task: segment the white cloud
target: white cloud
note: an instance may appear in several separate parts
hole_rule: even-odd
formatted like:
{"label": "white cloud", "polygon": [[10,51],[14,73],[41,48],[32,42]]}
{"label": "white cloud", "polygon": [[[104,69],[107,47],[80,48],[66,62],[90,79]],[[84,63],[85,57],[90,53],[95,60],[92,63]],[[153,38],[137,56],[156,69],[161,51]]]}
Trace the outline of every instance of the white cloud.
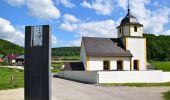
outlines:
{"label": "white cloud", "polygon": [[52,38],[51,36],[52,40],[51,38],[52,43],[52,47],[53,46],[57,45],[58,41],[57,37],[56,36],[52,34]]}
{"label": "white cloud", "polygon": [[19,6],[23,5],[27,6],[29,11],[29,15],[38,19],[56,19],[60,17],[60,12],[56,6],[55,6],[53,1],[51,0],[6,0],[7,3],[13,6]]}
{"label": "white cloud", "polygon": [[21,33],[21,31],[16,29],[10,22],[11,21],[5,20],[7,19],[0,18],[0,38],[3,39],[8,40],[9,41],[23,46],[24,44],[24,35],[22,31]]}
{"label": "white cloud", "polygon": [[168,31],[163,32],[164,35],[170,35],[170,30],[166,30]]}
{"label": "white cloud", "polygon": [[79,19],[74,16],[69,14],[65,14],[64,16],[64,20],[67,24],[68,21],[68,23],[72,23],[73,22],[74,23],[79,22]]}
{"label": "white cloud", "polygon": [[6,2],[12,6],[21,6],[25,4],[25,0],[5,0]]}
{"label": "white cloud", "polygon": [[106,15],[111,15],[111,14],[113,10],[114,5],[113,0],[95,0],[90,3],[85,0],[81,3],[82,8],[83,7],[93,9],[95,10],[97,14]]}
{"label": "white cloud", "polygon": [[77,30],[79,34],[80,32],[80,36],[84,36],[97,37],[117,37],[116,26],[115,22],[112,20],[104,20],[102,21],[98,21],[84,22],[77,25],[78,26]]}
{"label": "white cloud", "polygon": [[66,7],[71,8],[75,7],[75,5],[74,4],[69,1],[71,0],[60,0],[58,1]]}
{"label": "white cloud", "polygon": [[[0,39],[3,39],[19,45],[22,46],[24,46],[24,42],[25,41],[24,39],[25,37],[24,30],[25,32],[24,27],[26,26],[15,26],[11,24],[11,22],[6,19],[2,18],[0,18]],[[52,38],[51,42],[52,40],[52,45],[53,47],[57,45],[58,44],[58,40],[56,36],[55,36],[53,33],[51,38]]]}
{"label": "white cloud", "polygon": [[117,33],[116,26],[118,25],[115,21],[111,20],[94,21],[92,21],[86,22],[79,19],[79,21],[77,22],[69,22],[68,24],[68,21],[63,21],[65,22],[61,24],[60,27],[62,30],[69,31],[75,33],[75,38],[77,39],[66,42],[70,45],[72,44],[74,46],[80,46],[81,41],[80,41],[82,36],[89,37],[105,37],[112,38],[110,37],[114,38],[117,37]]}
{"label": "white cloud", "polygon": [[27,4],[29,11],[30,15],[34,17],[40,19],[38,18],[43,19],[56,19],[60,17],[60,11],[54,6],[54,2],[51,0],[27,0]]}
{"label": "white cloud", "polygon": [[77,24],[64,23],[63,22],[60,26],[60,28],[65,30],[68,31],[75,31],[77,28]]}
{"label": "white cloud", "polygon": [[[146,7],[146,5],[150,5],[151,1],[149,0],[131,0],[130,5],[130,6],[132,13],[139,21],[141,23],[144,25],[144,32],[152,33],[157,34],[161,34],[163,32],[164,28],[163,28],[165,24],[169,22],[170,10],[170,8],[164,7],[156,9],[152,11]],[[125,10],[127,10],[127,0],[118,0],[118,5],[121,7]]]}

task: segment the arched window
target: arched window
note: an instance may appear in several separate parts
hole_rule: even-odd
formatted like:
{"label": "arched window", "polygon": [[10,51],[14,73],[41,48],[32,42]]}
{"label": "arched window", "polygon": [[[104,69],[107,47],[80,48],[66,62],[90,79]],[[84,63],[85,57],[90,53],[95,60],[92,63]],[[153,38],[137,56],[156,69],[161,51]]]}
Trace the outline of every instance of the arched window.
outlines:
{"label": "arched window", "polygon": [[120,27],[119,29],[119,33],[122,33],[122,31]]}
{"label": "arched window", "polygon": [[137,26],[134,26],[134,32],[137,32]]}

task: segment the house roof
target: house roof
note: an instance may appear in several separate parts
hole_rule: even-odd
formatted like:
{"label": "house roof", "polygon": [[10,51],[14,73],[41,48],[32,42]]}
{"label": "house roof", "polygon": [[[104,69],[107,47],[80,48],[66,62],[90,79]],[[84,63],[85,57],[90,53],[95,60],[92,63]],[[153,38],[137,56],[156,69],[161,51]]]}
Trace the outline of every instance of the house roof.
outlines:
{"label": "house roof", "polygon": [[121,38],[104,38],[88,37],[83,37],[82,40],[84,44],[85,48],[86,55],[89,56],[93,56],[100,57],[98,56],[105,57],[131,57],[133,56],[129,50],[125,50],[125,48],[121,40]]}
{"label": "house roof", "polygon": [[0,58],[0,62],[3,62],[3,60],[4,59]]}
{"label": "house roof", "polygon": [[83,63],[81,62],[66,62],[64,63],[65,67],[64,65],[64,70],[85,70],[84,67]]}
{"label": "house roof", "polygon": [[12,54],[7,54],[6,57],[11,60],[15,59],[15,58],[20,55],[16,54],[10,53]]}
{"label": "house roof", "polygon": [[16,59],[24,59],[24,55],[19,55],[21,56],[17,56]]}

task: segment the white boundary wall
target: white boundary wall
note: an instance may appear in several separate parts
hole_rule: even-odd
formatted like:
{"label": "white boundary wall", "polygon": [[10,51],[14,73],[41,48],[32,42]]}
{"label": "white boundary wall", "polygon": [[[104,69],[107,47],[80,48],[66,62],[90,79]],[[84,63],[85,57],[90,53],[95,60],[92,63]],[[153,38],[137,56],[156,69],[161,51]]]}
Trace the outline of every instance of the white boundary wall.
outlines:
{"label": "white boundary wall", "polygon": [[106,72],[102,71],[104,72],[100,71],[102,72],[98,72],[99,78],[99,83],[133,83],[131,82],[136,83],[155,83],[162,82],[162,72],[160,71],[124,71]]}
{"label": "white boundary wall", "polygon": [[80,81],[92,83],[154,83],[169,82],[170,80],[170,72],[163,72],[160,70],[155,70],[153,71],[62,71],[59,73],[59,77],[75,80]]}
{"label": "white boundary wall", "polygon": [[79,81],[93,83],[97,83],[97,72],[93,71],[94,72],[90,71],[62,71],[59,73],[59,77],[66,78],[66,79],[70,79]]}
{"label": "white boundary wall", "polygon": [[162,75],[162,81],[164,82],[166,82],[170,81],[170,72],[163,72]]}

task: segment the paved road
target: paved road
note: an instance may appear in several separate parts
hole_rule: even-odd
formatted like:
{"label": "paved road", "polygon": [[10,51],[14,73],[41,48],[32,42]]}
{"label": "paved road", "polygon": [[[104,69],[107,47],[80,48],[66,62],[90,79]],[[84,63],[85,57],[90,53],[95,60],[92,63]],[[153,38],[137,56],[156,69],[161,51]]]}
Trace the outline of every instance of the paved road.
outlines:
{"label": "paved road", "polygon": [[56,97],[61,100],[162,100],[162,93],[166,91],[170,90],[170,88],[168,87],[127,87],[123,86],[109,87],[104,87],[87,84],[80,83],[62,79],[54,78],[52,80],[53,82],[52,87],[52,93],[54,97]]}
{"label": "paved road", "polygon": [[[160,93],[170,90],[170,88],[168,87],[128,87],[106,87],[97,86],[89,84],[85,84],[67,80],[62,79],[58,78],[52,78],[52,100],[163,100],[162,98],[162,94]],[[0,92],[0,100],[23,100],[23,88],[19,89],[5,90],[1,90]]]}

